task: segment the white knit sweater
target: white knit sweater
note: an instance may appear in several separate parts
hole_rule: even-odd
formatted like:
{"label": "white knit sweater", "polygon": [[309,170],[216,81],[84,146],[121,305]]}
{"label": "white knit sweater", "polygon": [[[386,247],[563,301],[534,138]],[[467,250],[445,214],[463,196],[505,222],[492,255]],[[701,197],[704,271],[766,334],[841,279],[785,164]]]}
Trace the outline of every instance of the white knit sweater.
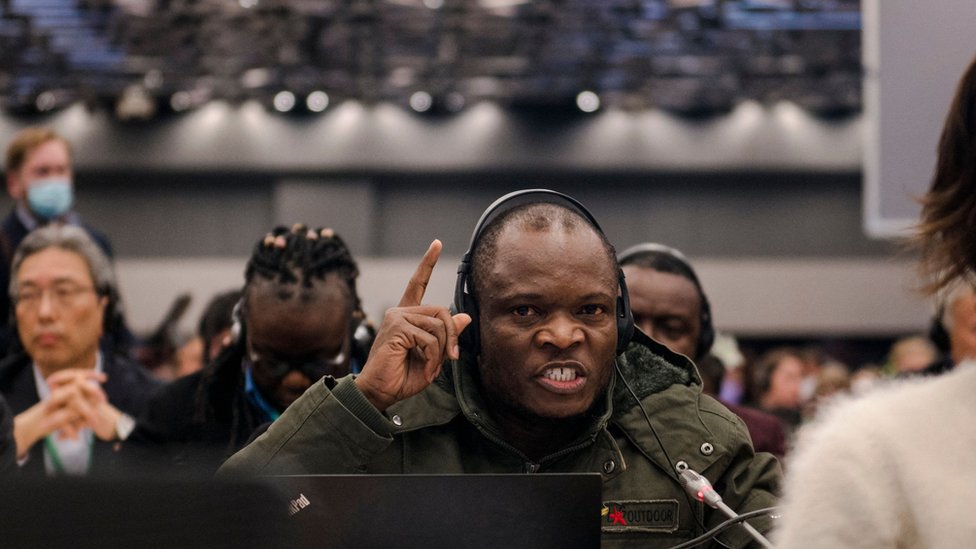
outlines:
{"label": "white knit sweater", "polygon": [[778,549],[803,548],[953,548],[976,547],[976,365],[969,362],[942,376],[902,382],[882,388],[866,396],[832,405],[816,422],[802,429],[797,447],[787,462],[782,518],[772,539]]}

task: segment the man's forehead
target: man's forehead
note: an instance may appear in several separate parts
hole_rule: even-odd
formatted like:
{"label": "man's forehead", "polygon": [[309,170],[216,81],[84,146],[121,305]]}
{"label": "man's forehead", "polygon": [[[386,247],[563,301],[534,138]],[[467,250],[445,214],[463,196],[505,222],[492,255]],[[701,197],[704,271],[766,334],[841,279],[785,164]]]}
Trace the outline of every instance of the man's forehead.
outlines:
{"label": "man's forehead", "polygon": [[606,293],[615,294],[617,277],[611,258],[607,253],[599,237],[591,231],[572,231],[553,229],[544,231],[526,231],[512,230],[501,234],[498,240],[498,250],[487,273],[486,286],[492,286],[495,293],[534,295],[543,296],[559,289],[550,287],[553,282],[553,275],[571,273],[575,291],[595,295]]}
{"label": "man's forehead", "polygon": [[69,250],[52,247],[40,251],[25,258],[18,269],[16,276],[21,284],[38,282],[42,279],[57,281],[79,281],[92,282],[90,269],[85,259],[81,255]]}
{"label": "man's forehead", "polygon": [[340,301],[344,303],[349,301],[350,291],[345,281],[334,273],[329,273],[323,278],[312,278],[309,284],[302,279],[291,282],[282,282],[278,279],[266,279],[262,277],[255,277],[248,286],[248,300],[271,300],[292,302],[296,305],[326,301]]}
{"label": "man's forehead", "polygon": [[[593,227],[586,225],[566,227],[552,226],[541,229],[516,225],[510,225],[502,230],[497,241],[498,252],[496,262],[502,264],[507,262],[520,261],[519,255],[533,256],[571,251],[576,256],[583,255],[594,260],[591,264],[593,269],[605,269],[612,272],[615,263],[602,238]],[[562,257],[570,262],[577,257]],[[558,255],[549,259],[559,259]]]}

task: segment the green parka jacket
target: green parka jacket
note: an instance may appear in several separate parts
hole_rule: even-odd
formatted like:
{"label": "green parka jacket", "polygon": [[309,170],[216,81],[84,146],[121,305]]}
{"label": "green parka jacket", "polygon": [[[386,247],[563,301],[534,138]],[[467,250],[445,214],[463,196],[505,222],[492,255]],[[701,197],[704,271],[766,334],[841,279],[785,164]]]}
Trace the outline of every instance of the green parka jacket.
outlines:
{"label": "green parka jacket", "polygon": [[[594,509],[602,524],[602,547],[669,547],[693,538],[727,518],[688,497],[676,480],[675,467],[683,463],[708,478],[731,508],[741,513],[775,505],[781,477],[780,465],[771,454],[754,454],[744,422],[701,390],[701,381],[692,362],[638,332],[626,352],[617,358],[617,372],[589,427],[573,444],[536,462],[506,442],[486,410],[479,389],[474,362],[462,360],[446,364],[441,376],[424,391],[379,413],[358,390],[352,376],[316,383],[262,435],[223,464],[219,476],[286,474],[341,474],[534,473],[597,472],[603,477],[603,509]],[[743,529],[737,527],[725,531],[712,546],[744,547],[754,542]],[[624,376],[643,404],[653,429],[620,376]],[[767,519],[749,521],[762,533],[772,528]]]}

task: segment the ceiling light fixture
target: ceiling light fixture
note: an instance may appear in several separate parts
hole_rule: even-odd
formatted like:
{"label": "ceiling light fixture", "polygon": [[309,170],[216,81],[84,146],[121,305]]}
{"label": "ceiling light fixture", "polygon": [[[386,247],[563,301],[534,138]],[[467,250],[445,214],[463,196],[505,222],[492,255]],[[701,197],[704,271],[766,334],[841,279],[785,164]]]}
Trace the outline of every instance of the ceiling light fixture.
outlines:
{"label": "ceiling light fixture", "polygon": [[294,107],[296,103],[295,95],[289,91],[280,91],[274,96],[273,103],[275,109],[282,113],[291,111]]}
{"label": "ceiling light fixture", "polygon": [[329,106],[329,97],[327,93],[317,89],[309,94],[306,99],[306,106],[309,111],[317,113],[323,112]]}
{"label": "ceiling light fixture", "polygon": [[582,91],[577,95],[576,104],[581,111],[588,113],[594,112],[600,108],[600,99],[598,95],[591,91]]}
{"label": "ceiling light fixture", "polygon": [[417,91],[410,98],[409,103],[412,109],[419,113],[428,111],[432,106],[433,102],[432,97],[428,92],[422,91]]}

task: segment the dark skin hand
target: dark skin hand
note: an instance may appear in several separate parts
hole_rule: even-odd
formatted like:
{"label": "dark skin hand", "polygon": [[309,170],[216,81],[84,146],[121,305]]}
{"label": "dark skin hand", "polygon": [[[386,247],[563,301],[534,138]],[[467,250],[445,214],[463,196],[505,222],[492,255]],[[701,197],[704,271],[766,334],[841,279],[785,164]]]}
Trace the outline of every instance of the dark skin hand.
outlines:
{"label": "dark skin hand", "polygon": [[398,307],[387,310],[361,374],[355,380],[357,387],[380,412],[398,402],[421,392],[440,374],[444,359],[459,359],[458,336],[471,322],[470,316],[462,313],[452,316],[447,308],[422,304],[427,286],[442,249],[441,241],[434,239],[407,285]]}

